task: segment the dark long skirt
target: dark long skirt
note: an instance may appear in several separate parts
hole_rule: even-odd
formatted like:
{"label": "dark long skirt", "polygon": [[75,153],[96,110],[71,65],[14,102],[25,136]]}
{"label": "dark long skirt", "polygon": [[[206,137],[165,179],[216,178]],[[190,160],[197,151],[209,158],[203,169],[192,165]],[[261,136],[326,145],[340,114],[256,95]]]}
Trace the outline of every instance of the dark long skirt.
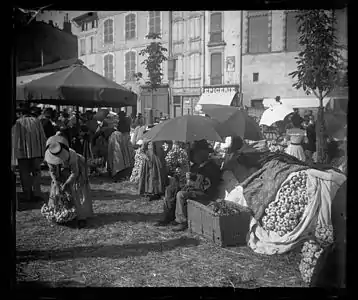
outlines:
{"label": "dark long skirt", "polygon": [[167,181],[167,174],[166,170],[158,156],[153,153],[148,154],[148,159],[144,160],[142,167],[140,172],[141,176],[139,180],[138,191],[140,195],[144,195],[148,194],[155,195],[160,195],[164,194]]}

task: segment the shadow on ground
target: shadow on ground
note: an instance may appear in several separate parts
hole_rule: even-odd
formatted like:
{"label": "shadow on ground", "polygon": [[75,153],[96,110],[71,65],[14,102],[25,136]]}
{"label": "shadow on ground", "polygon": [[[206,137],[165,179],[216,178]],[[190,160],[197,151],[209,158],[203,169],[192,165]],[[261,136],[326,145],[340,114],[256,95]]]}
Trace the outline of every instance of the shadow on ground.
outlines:
{"label": "shadow on ground", "polygon": [[153,213],[151,214],[147,213],[143,213],[137,212],[139,213],[129,212],[117,212],[115,213],[99,213],[94,215],[93,219],[88,221],[88,228],[97,228],[101,227],[105,225],[109,225],[118,222],[137,222],[135,223],[144,222],[155,222],[160,220],[163,214],[159,213]]}
{"label": "shadow on ground", "polygon": [[42,199],[43,200],[39,199],[35,201],[28,201],[24,199],[22,194],[21,192],[17,192],[18,202],[18,206],[17,211],[21,212],[22,211],[26,211],[30,210],[41,209],[41,208],[45,202],[46,204],[48,197],[49,199],[49,193],[42,193]]}
{"label": "shadow on ground", "polygon": [[26,289],[41,289],[46,288],[67,287],[86,287],[86,285],[82,283],[74,281],[69,280],[65,280],[63,281],[54,282],[44,281],[18,281],[15,286],[16,289],[21,289],[19,290]]}
{"label": "shadow on ground", "polygon": [[183,247],[189,247],[198,246],[200,242],[196,239],[188,237],[182,237],[180,238],[161,242],[143,243],[101,246],[76,247],[54,250],[49,250],[43,251],[39,250],[29,251],[26,250],[22,251],[17,251],[17,263],[28,261],[39,260],[60,261],[70,259],[97,257],[117,259],[115,258],[122,258],[144,256],[151,252],[160,252],[169,251],[176,248]]}
{"label": "shadow on ground", "polygon": [[91,189],[91,194],[92,200],[135,200],[140,198],[140,196],[132,194],[124,193],[119,193],[114,191],[101,189]]}

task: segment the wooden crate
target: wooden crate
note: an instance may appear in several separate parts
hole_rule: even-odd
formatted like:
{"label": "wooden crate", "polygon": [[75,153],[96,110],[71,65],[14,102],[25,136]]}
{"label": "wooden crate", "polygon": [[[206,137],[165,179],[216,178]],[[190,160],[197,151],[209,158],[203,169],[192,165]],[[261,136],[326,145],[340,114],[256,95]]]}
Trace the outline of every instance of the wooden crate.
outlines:
{"label": "wooden crate", "polygon": [[222,247],[233,246],[242,246],[247,244],[247,236],[249,229],[250,219],[251,215],[247,212],[243,212],[228,216],[215,216],[211,209],[202,204],[192,200],[188,200],[188,224],[190,232],[199,234],[211,240]]}

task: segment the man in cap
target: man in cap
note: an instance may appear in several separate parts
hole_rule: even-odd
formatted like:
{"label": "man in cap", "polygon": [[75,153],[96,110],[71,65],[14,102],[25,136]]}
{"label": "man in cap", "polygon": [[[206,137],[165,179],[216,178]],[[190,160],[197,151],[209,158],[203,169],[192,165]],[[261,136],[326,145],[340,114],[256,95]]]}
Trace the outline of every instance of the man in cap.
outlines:
{"label": "man in cap", "polygon": [[[210,159],[209,156],[210,150],[209,145],[204,139],[193,143],[190,153],[190,159],[193,163],[187,175],[187,185],[172,197],[165,197],[164,212],[164,216],[163,220],[157,223],[157,226],[164,226],[171,223],[176,225],[173,229],[173,231],[182,231],[186,230],[188,226],[187,213],[187,201],[188,199],[197,201],[204,204],[207,204],[215,199],[217,195],[221,177],[220,169],[214,160]],[[173,217],[175,214],[175,220],[173,223]]]}
{"label": "man in cap", "polygon": [[40,120],[32,115],[28,103],[22,106],[22,116],[18,119],[13,127],[13,139],[14,155],[18,162],[21,184],[26,200],[30,201],[40,197],[41,193],[39,178],[41,174],[40,166],[44,156],[46,141],[46,137]]}

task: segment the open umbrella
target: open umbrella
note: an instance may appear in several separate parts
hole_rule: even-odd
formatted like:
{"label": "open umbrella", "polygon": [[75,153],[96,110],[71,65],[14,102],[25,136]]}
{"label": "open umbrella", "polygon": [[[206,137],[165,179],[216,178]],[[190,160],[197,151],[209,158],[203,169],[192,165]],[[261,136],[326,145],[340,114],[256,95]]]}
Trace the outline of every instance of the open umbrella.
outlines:
{"label": "open umbrella", "polygon": [[220,123],[219,132],[222,137],[231,136],[239,136],[251,140],[258,140],[262,139],[261,131],[259,126],[254,119],[247,114],[247,112],[237,107],[221,105],[205,105],[203,111],[212,118],[216,120]]}
{"label": "open umbrella", "polygon": [[163,122],[155,126],[143,136],[143,139],[154,141],[167,141],[172,140],[184,142],[191,142],[201,140],[203,139],[211,141],[218,141],[223,142],[222,138],[217,130],[219,123],[212,119],[207,117],[195,115],[184,115],[186,116],[177,117]]}
{"label": "open umbrella", "polygon": [[284,118],[288,115],[293,112],[293,108],[287,105],[279,104],[276,105],[272,107],[271,107],[264,111],[264,113],[263,113],[260,121],[260,125],[265,125],[270,126],[276,122],[279,121],[284,120]]}
{"label": "open umbrella", "polygon": [[115,107],[132,106],[136,105],[136,94],[116,83],[90,70],[82,65],[76,64],[56,72],[50,75],[33,81],[23,86],[25,99],[29,99],[33,102],[60,105],[73,105],[87,107]]}

